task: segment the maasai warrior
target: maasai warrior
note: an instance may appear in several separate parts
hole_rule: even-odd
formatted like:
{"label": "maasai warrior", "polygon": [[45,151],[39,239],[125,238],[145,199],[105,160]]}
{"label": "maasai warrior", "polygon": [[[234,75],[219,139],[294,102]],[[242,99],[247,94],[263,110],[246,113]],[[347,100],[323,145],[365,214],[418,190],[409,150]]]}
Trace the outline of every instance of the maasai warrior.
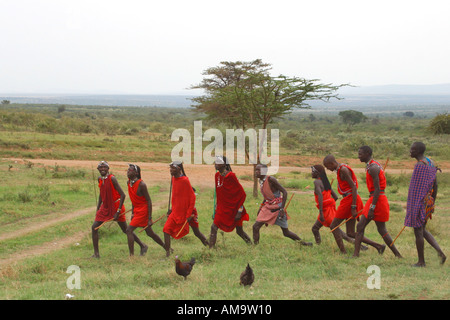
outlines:
{"label": "maasai warrior", "polygon": [[[332,188],[326,174],[325,168],[321,165],[315,165],[311,167],[311,175],[314,179],[314,194],[317,208],[319,209],[319,213],[317,219],[312,228],[312,232],[315,238],[317,244],[321,244],[320,230],[323,226],[329,228],[336,214],[336,201],[338,197]],[[354,240],[348,236],[339,228],[338,229],[342,238],[350,243],[354,243]],[[368,247],[362,246],[362,250],[367,250]]]}
{"label": "maasai warrior", "polygon": [[[105,161],[101,161],[97,168],[101,176],[98,179],[100,192],[95,220],[92,226],[92,235],[94,250],[94,255],[91,257],[100,258],[98,244],[99,240],[99,236],[97,228],[105,221],[112,219],[118,223],[122,231],[126,233],[127,226],[125,214],[121,215],[120,214],[125,212],[125,208],[123,205],[125,198],[125,194],[121,188],[115,176],[109,173],[109,164]],[[145,246],[135,234],[134,239],[141,247]]]}
{"label": "maasai warrior", "polygon": [[[132,205],[132,214],[130,223],[126,230],[128,241],[130,256],[134,256],[134,243],[133,239],[135,238],[134,230],[139,227],[146,227],[145,231],[149,237],[150,237],[158,244],[164,248],[164,244],[160,237],[152,230],[152,202],[146,185],[141,176],[141,170],[139,166],[130,163],[127,171],[128,183],[127,181],[128,191]],[[141,248],[140,255],[144,256],[148,249],[148,246],[144,245]]]}
{"label": "maasai warrior", "polygon": [[232,232],[235,228],[237,233],[246,243],[251,243],[251,238],[243,231],[243,221],[248,221],[249,217],[244,206],[246,194],[242,186],[239,182],[235,174],[232,172],[231,167],[225,156],[217,156],[215,162],[215,169],[219,172],[216,172],[215,177],[216,204],[211,231],[209,243],[210,248],[215,246],[218,228],[225,232]]}
{"label": "maasai warrior", "polygon": [[300,237],[288,229],[288,219],[290,219],[287,213],[284,209],[287,197],[287,192],[285,188],[281,186],[275,177],[267,176],[267,165],[262,164],[258,164],[255,169],[255,175],[260,181],[261,192],[264,198],[263,202],[258,210],[256,222],[253,226],[253,240],[255,245],[259,243],[260,234],[259,231],[264,224],[277,225],[281,228],[284,236],[296,241],[300,241],[301,244],[311,246],[313,243],[308,243],[301,240]]}
{"label": "maasai warrior", "polygon": [[395,245],[390,246],[393,241],[387,230],[385,223],[389,220],[389,205],[388,200],[385,194],[386,182],[384,171],[381,165],[372,158],[372,149],[368,146],[363,146],[359,148],[358,155],[359,160],[366,163],[366,183],[370,196],[364,207],[360,220],[357,225],[357,233],[355,239],[355,248],[353,256],[358,258],[362,239],[366,226],[373,220],[376,224],[378,232],[382,237],[384,241],[392,251],[396,257],[402,258]]}
{"label": "maasai warrior", "polygon": [[[347,164],[338,163],[333,155],[330,154],[323,159],[323,164],[329,171],[337,171],[338,191],[343,197],[339,204],[335,217],[331,223],[330,228],[333,229],[339,225],[344,220],[350,218],[346,223],[346,233],[350,238],[355,238],[356,234],[355,229],[356,220],[361,213],[364,206],[362,200],[357,191],[358,185],[356,176],[352,169]],[[337,244],[342,253],[346,252],[340,232],[336,229],[333,233]],[[378,245],[365,237],[363,237],[363,242],[376,247],[380,254],[384,251],[386,245]]]}
{"label": "maasai warrior", "polygon": [[193,188],[188,178],[185,173],[184,168],[181,161],[175,161],[170,164],[170,171],[172,182],[172,191],[171,200],[172,208],[169,209],[168,213],[168,218],[163,229],[165,242],[166,254],[168,257],[170,254],[170,248],[171,236],[175,239],[180,239],[189,233],[189,227],[191,227],[196,237],[199,238],[203,245],[208,246],[208,242],[205,236],[199,231],[198,213],[195,207],[196,196]]}
{"label": "maasai warrior", "polygon": [[414,142],[410,149],[410,156],[418,160],[413,171],[408,192],[406,215],[404,225],[408,227],[413,227],[416,241],[416,246],[418,254],[418,262],[412,266],[419,267],[425,267],[424,248],[424,239],[437,251],[441,260],[441,264],[445,263],[446,257],[440,248],[437,242],[430,232],[426,230],[427,219],[431,218],[431,214],[434,210],[434,204],[437,193],[437,188],[436,173],[438,169],[430,159],[424,156],[426,148],[422,142]]}

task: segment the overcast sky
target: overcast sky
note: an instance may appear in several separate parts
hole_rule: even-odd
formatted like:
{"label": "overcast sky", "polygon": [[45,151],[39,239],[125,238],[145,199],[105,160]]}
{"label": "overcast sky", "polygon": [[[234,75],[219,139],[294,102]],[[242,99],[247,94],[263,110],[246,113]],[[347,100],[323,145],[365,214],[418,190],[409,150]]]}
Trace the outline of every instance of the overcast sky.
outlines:
{"label": "overcast sky", "polygon": [[0,93],[113,93],[136,94],[192,94],[196,92],[185,89],[202,81],[202,71],[223,61],[250,61],[258,58],[273,65],[273,73],[321,80],[325,83],[349,83],[360,86],[395,84],[433,84],[450,83],[450,1],[446,0],[387,0],[370,1],[360,0],[273,0],[228,0],[224,1],[206,0],[139,1],[89,0],[0,0]]}

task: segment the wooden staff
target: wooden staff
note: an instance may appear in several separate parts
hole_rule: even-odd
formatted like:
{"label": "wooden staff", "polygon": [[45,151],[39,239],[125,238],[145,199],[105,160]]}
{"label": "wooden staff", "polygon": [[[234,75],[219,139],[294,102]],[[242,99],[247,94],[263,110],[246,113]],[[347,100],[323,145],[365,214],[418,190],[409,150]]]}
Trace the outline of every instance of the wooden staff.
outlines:
{"label": "wooden staff", "polygon": [[187,219],[186,219],[182,227],[179,231],[175,237],[176,239],[178,236],[184,228],[187,222]]}
{"label": "wooden staff", "polygon": [[293,192],[292,194],[288,202],[288,203],[284,209],[286,213],[286,210],[290,203],[292,199],[295,194]]}
{"label": "wooden staff", "polygon": [[[403,227],[399,233],[393,241],[389,246],[391,247],[394,243],[396,240],[400,235],[402,233],[406,226],[403,226]],[[426,222],[430,216],[432,212],[430,211],[427,216],[426,215],[425,222]],[[429,206],[426,206],[425,210],[427,210],[427,207]]]}
{"label": "wooden staff", "polygon": [[[333,229],[329,231],[332,232],[338,228],[342,225],[347,222],[354,217],[352,216],[342,222],[337,226]],[[363,210],[362,208],[357,214],[357,215],[356,219],[359,215]]]}
{"label": "wooden staff", "polygon": [[388,156],[385,164],[383,168],[383,170],[384,172],[386,168],[389,161],[389,157]]}
{"label": "wooden staff", "polygon": [[144,229],[139,230],[139,233],[144,231],[146,228],[150,227],[154,224],[160,220],[165,216],[167,215],[165,214],[163,215],[155,221],[143,228]]}
{"label": "wooden staff", "polygon": [[389,246],[392,247],[392,246],[403,231],[404,230],[406,226],[403,226],[403,227],[399,233],[392,242]]}
{"label": "wooden staff", "polygon": [[[106,223],[114,220],[114,218],[110,219],[106,221],[105,220],[102,224],[95,228],[95,230],[97,230],[101,227]],[[117,217],[120,217],[125,214],[131,211],[131,209],[129,209],[129,210],[118,215],[120,216]]]}
{"label": "wooden staff", "polygon": [[169,193],[168,209],[167,213],[168,211],[169,213],[171,201],[172,185],[173,177],[171,176],[170,190]]}
{"label": "wooden staff", "polygon": [[91,164],[92,174],[93,184],[95,197],[96,207],[97,209],[98,203],[98,199],[96,190],[97,187],[95,183],[95,176],[93,167]]}

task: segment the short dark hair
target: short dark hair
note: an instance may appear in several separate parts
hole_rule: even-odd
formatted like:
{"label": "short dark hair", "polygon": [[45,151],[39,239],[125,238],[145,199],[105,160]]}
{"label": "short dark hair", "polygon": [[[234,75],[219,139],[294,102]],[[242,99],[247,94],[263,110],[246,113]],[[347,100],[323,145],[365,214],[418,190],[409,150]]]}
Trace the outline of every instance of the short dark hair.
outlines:
{"label": "short dark hair", "polygon": [[426,147],[424,143],[422,142],[414,142],[413,145],[415,145],[417,149],[418,152],[422,154],[425,153]]}
{"label": "short dark hair", "polygon": [[362,146],[358,149],[361,150],[366,153],[368,153],[371,157],[373,153],[372,148],[366,145]]}

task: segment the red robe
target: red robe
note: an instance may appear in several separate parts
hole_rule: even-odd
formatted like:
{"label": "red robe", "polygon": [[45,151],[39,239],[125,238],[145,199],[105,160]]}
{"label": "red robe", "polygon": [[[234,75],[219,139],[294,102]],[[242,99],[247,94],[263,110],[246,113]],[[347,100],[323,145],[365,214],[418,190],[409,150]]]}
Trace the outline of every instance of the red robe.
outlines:
{"label": "red robe", "polygon": [[246,194],[242,186],[233,172],[229,172],[224,178],[218,171],[215,176],[216,199],[216,209],[214,217],[214,224],[219,228],[225,232],[230,232],[234,230],[236,226],[242,226],[244,221],[249,221],[249,217],[244,206],[240,220],[235,221],[235,218],[239,209],[244,203],[246,198]]}
{"label": "red robe", "polygon": [[[337,169],[338,192],[345,197],[340,201],[335,217],[339,219],[346,219],[352,216],[351,212],[351,208],[353,197],[352,190],[348,182],[341,179],[340,175],[340,171],[342,167],[348,168],[351,174],[351,178],[357,189],[358,188],[358,184],[356,176],[352,169],[347,165],[343,164]],[[358,193],[356,203],[357,207],[356,209],[360,216],[362,210],[364,206],[361,198]]]}
{"label": "red robe", "polygon": [[[386,185],[386,180],[384,172],[381,165],[377,161],[371,160],[368,164],[368,168],[372,165],[376,165],[380,167],[380,171],[378,176],[380,185],[380,194],[378,198],[374,212],[374,221],[385,222],[389,221],[389,205],[388,200],[384,192]],[[366,182],[369,192],[373,193],[375,189],[372,177],[366,169]],[[369,210],[373,200],[373,195],[370,195],[370,197],[366,203],[363,210],[362,214],[367,218]]]}
{"label": "red robe", "polygon": [[139,186],[143,179],[138,179],[131,187],[130,181],[128,181],[128,191],[133,207],[133,213],[132,218],[129,224],[134,227],[146,227],[148,224],[148,203],[145,197],[137,195],[137,191]]}
{"label": "red robe", "polygon": [[185,175],[178,178],[172,177],[172,196],[171,200],[172,206],[172,211],[164,225],[163,232],[171,235],[175,240],[183,237],[189,233],[189,223],[186,222],[189,217],[194,213],[196,197],[189,180]]}
{"label": "red robe", "polygon": [[[119,192],[115,189],[111,179],[114,175],[110,174],[104,179],[99,179],[100,194],[102,201],[102,203],[99,209],[96,213],[95,221],[106,221],[114,218],[115,214],[118,210],[120,202],[120,196]],[[118,221],[122,222],[126,221],[125,215],[123,215],[118,218]],[[120,212],[121,213],[125,212],[125,208],[123,205]]]}
{"label": "red robe", "polygon": [[[323,200],[322,202],[324,221],[320,221],[320,211],[317,219],[322,225],[326,227],[330,227],[331,223],[335,217],[336,213],[335,201],[331,194],[331,190],[324,190],[322,193]],[[315,194],[316,208],[320,209],[319,203],[318,196],[319,195]]]}

